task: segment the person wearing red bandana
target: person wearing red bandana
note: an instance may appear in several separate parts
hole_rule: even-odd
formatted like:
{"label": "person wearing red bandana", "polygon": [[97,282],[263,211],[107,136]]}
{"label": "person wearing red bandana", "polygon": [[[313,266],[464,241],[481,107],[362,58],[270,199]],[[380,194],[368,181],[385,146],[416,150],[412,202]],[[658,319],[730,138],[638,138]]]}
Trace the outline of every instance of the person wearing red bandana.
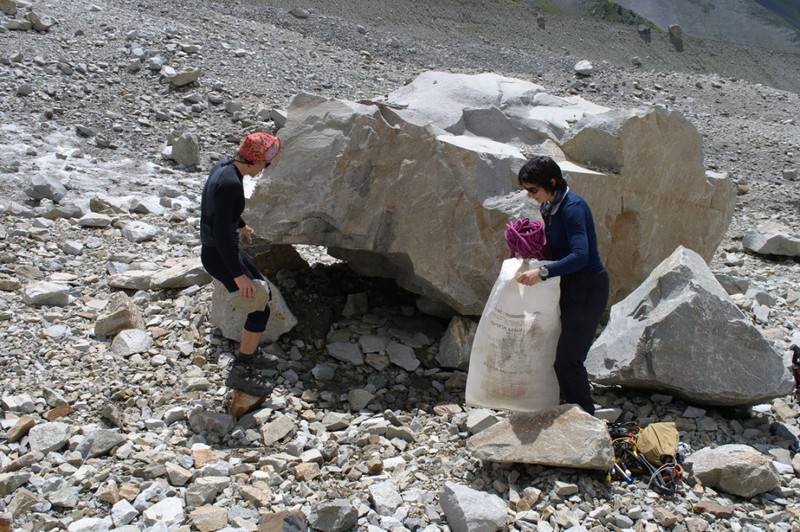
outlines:
{"label": "person wearing red bandana", "polygon": [[[264,279],[262,275],[250,259],[239,247],[240,239],[251,244],[255,231],[241,218],[245,208],[244,176],[258,176],[269,166],[280,151],[281,144],[278,138],[266,132],[257,132],[246,135],[233,158],[218,162],[212,169],[204,186],[201,202],[201,261],[207,272],[222,283],[230,293],[238,291],[243,298],[252,298],[256,293],[255,279]],[[264,309],[249,313],[242,328],[239,349],[225,382],[226,386],[256,396],[265,396],[271,393],[273,386],[262,377],[261,369],[274,367],[276,361],[261,353],[258,349],[261,337],[269,319],[270,311],[268,303]]]}

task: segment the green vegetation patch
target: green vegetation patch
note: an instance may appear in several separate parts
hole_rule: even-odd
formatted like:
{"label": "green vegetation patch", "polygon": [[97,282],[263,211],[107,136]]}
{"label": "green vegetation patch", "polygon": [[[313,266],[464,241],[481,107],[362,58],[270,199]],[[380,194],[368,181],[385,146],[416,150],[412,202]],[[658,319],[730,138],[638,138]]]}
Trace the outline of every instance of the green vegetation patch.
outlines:
{"label": "green vegetation patch", "polygon": [[590,7],[590,12],[593,17],[609,22],[621,23],[631,25],[637,25],[642,24],[655,30],[659,29],[654,23],[630,9],[625,8],[609,0],[595,0]]}
{"label": "green vegetation patch", "polygon": [[534,3],[542,12],[554,15],[559,15],[560,11],[547,0],[534,0]]}

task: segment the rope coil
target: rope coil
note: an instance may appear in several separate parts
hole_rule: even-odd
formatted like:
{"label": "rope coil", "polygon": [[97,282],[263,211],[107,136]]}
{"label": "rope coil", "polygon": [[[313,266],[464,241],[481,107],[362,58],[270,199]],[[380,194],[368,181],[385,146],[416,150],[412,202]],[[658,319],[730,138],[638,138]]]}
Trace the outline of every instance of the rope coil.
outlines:
{"label": "rope coil", "polygon": [[511,258],[518,256],[525,259],[550,260],[552,256],[550,249],[547,243],[544,225],[540,220],[531,221],[529,218],[521,218],[507,224],[505,234],[506,241],[509,249]]}

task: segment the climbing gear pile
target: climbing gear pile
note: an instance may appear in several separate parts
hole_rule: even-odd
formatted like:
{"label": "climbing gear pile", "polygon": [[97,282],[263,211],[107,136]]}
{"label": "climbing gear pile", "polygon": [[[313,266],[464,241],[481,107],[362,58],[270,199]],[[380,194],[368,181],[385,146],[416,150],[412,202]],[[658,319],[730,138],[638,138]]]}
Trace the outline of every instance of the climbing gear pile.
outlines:
{"label": "climbing gear pile", "polygon": [[[607,475],[608,480],[615,479],[632,485],[635,477],[639,476],[646,482],[648,487],[662,494],[671,495],[677,493],[684,475],[684,470],[681,464],[683,458],[679,450],[679,443],[672,452],[659,453],[659,460],[648,459],[642,451],[639,444],[639,437],[644,430],[634,423],[609,423],[609,431],[615,456],[615,466]],[[653,425],[667,425],[662,423]]]}

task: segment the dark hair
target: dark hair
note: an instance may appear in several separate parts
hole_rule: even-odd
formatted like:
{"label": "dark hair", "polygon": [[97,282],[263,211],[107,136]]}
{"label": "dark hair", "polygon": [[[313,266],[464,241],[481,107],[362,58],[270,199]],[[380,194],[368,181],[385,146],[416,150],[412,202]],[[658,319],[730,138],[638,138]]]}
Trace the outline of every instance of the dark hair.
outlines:
{"label": "dark hair", "polygon": [[254,163],[253,162],[248,160],[242,156],[242,155],[237,152],[238,153],[235,153],[232,159],[236,162],[240,162],[249,165],[253,165]]}
{"label": "dark hair", "polygon": [[[238,152],[233,156],[233,161],[243,163],[247,165],[252,165],[250,166],[257,164],[256,162],[251,161],[244,157],[239,153]],[[266,164],[267,167],[271,165],[268,161]]]}
{"label": "dark hair", "polygon": [[[556,162],[551,158],[547,156],[537,156],[530,159],[520,170],[518,174],[518,180],[520,185],[529,184],[538,186],[550,193],[562,190],[567,187],[567,183],[563,176],[560,168]],[[550,182],[555,179],[555,186]]]}

